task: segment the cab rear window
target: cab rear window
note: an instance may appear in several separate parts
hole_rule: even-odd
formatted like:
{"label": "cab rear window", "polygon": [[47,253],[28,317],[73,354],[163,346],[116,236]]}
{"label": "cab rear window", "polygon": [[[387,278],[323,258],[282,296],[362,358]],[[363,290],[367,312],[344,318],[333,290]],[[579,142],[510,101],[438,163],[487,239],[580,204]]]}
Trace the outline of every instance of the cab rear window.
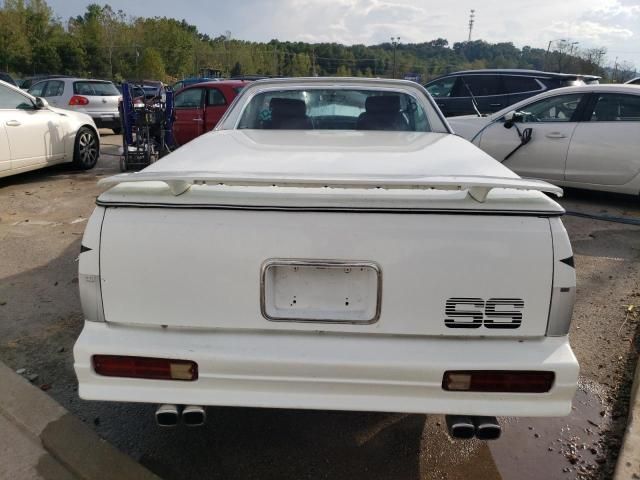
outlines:
{"label": "cab rear window", "polygon": [[94,81],[77,81],[73,83],[73,88],[74,94],[90,96],[119,96],[120,94],[114,84],[110,82]]}
{"label": "cab rear window", "polygon": [[250,129],[359,130],[417,131],[423,132],[431,131],[427,116],[421,105],[412,96],[399,92],[365,90],[309,88],[305,89],[271,91],[258,94],[250,100],[245,109],[238,125],[239,129]]}

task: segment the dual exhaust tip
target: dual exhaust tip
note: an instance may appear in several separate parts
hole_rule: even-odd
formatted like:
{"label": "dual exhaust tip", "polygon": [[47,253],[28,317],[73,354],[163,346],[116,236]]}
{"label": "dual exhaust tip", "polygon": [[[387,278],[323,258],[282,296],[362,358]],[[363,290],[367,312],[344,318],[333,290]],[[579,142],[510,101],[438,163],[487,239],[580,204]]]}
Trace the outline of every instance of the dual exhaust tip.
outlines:
{"label": "dual exhaust tip", "polygon": [[158,407],[155,414],[157,425],[163,427],[172,427],[177,426],[181,418],[184,425],[195,427],[204,425],[206,421],[206,413],[203,406],[188,405],[183,408],[173,404],[163,404]]}
{"label": "dual exhaust tip", "polygon": [[[496,417],[482,416],[468,416],[446,415],[446,422],[449,434],[453,439],[470,439],[475,437],[480,440],[494,440],[499,438],[501,434],[501,428],[497,421]],[[203,406],[187,405],[182,408],[173,404],[163,404],[158,407],[155,414],[157,424],[162,427],[174,427],[178,425],[181,419],[185,425],[194,427],[199,426],[203,426],[206,422],[206,413]]]}
{"label": "dual exhaust tip", "polygon": [[474,437],[480,440],[495,440],[499,438],[501,434],[501,427],[495,417],[483,416],[468,416],[446,415],[446,421],[449,434],[452,438],[459,439],[470,439]]}

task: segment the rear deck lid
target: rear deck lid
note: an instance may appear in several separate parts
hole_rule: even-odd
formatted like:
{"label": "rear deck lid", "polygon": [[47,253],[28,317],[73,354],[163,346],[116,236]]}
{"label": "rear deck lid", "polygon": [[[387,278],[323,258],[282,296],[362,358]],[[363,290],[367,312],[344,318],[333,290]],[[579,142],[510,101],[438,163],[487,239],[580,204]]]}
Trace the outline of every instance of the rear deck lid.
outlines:
{"label": "rear deck lid", "polygon": [[315,131],[271,131],[236,130],[232,131],[215,131],[202,136],[139,173],[118,175],[101,181],[106,184],[121,184],[99,196],[99,203],[105,205],[152,205],[246,207],[396,209],[459,209],[463,210],[537,212],[554,215],[563,213],[563,208],[540,192],[562,194],[562,189],[542,181],[523,179],[465,140],[450,134],[403,132]]}

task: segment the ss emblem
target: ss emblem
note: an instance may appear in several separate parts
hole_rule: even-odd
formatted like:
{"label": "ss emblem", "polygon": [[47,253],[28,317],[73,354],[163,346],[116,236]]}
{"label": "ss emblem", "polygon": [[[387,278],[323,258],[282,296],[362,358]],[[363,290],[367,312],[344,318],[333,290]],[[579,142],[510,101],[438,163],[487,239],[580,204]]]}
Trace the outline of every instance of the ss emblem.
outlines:
{"label": "ss emblem", "polygon": [[447,299],[445,306],[445,317],[444,324],[449,328],[479,328],[484,325],[485,328],[494,329],[518,329],[522,322],[522,311],[524,308],[524,300],[516,298],[491,298],[485,301],[481,298],[456,298]]}

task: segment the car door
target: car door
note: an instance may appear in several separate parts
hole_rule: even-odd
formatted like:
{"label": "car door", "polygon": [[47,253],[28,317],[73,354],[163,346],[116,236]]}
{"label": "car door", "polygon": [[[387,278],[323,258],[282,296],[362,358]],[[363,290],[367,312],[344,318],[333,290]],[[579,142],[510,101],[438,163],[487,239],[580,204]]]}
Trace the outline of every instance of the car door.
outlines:
{"label": "car door", "polygon": [[0,85],[0,109],[2,113],[3,124],[7,137],[11,158],[11,169],[18,169],[34,165],[57,162],[64,157],[64,135],[61,116],[47,109],[37,109],[29,97],[13,89]]}
{"label": "car door", "polygon": [[11,168],[11,160],[10,151],[6,129],[5,123],[8,117],[5,110],[0,109],[0,177],[7,173]]}
{"label": "car door", "polygon": [[211,131],[217,124],[220,119],[227,109],[230,102],[233,98],[227,99],[222,90],[216,87],[211,87],[206,89],[206,100],[204,117],[205,123],[204,131]]}
{"label": "car door", "polygon": [[566,165],[566,181],[604,185],[621,185],[627,183],[640,173],[640,91],[638,95],[617,93],[594,93],[584,116],[584,121],[580,122],[572,138]]}
{"label": "car door", "polygon": [[[519,120],[508,130],[503,121],[497,121],[483,132],[479,141],[479,147],[521,176],[554,180],[564,180],[565,166],[570,142],[577,125],[577,118],[584,95],[580,93],[574,93],[550,96],[519,108]],[[504,159],[521,143],[518,133],[518,129],[523,132],[525,128],[532,128],[531,140],[515,152],[509,159]]]}
{"label": "car door", "polygon": [[477,103],[478,110],[483,114],[487,114],[496,112],[508,105],[508,96],[504,89],[501,75],[495,74],[479,74],[475,75],[463,75],[462,79],[464,84],[464,95],[471,107],[471,113],[474,112],[471,95],[469,93],[470,90]]}
{"label": "car door", "polygon": [[540,81],[532,77],[517,75],[503,75],[502,77],[504,90],[507,92],[508,98],[505,107],[514,104],[543,92],[547,87]]}
{"label": "car door", "polygon": [[41,96],[45,98],[51,106],[59,107],[63,107],[62,96],[64,92],[65,85],[64,81],[58,80],[48,80]]}
{"label": "car door", "polygon": [[204,132],[204,115],[203,106],[205,89],[201,87],[186,88],[176,94],[174,107],[175,111],[175,117],[173,125],[173,132],[174,138],[179,145],[183,145],[200,135]]}
{"label": "car door", "polygon": [[426,88],[432,96],[440,109],[445,116],[450,117],[472,114],[476,114],[471,97],[463,76],[459,75],[451,75],[434,81],[427,85]]}

